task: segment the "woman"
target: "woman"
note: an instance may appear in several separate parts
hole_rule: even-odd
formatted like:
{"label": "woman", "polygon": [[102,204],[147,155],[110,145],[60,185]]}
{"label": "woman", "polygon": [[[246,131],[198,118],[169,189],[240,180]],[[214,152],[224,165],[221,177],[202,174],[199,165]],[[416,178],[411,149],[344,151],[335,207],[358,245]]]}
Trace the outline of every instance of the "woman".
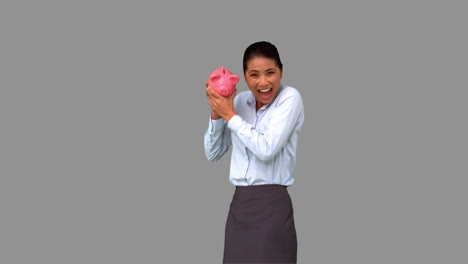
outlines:
{"label": "woman", "polygon": [[296,263],[297,253],[297,241],[291,200],[287,190],[294,182],[293,174],[295,166],[298,139],[304,120],[303,102],[299,93],[295,88],[281,84],[283,69],[279,54],[275,46],[269,42],[261,41],[252,44],[245,50],[243,60],[243,72],[249,90],[226,97],[217,94],[211,87],[207,87],[207,97],[211,110],[211,117],[204,138],[205,153],[209,161],[219,160],[232,145],[230,172],[229,181],[236,186],[226,223],[224,253],[223,263]]}

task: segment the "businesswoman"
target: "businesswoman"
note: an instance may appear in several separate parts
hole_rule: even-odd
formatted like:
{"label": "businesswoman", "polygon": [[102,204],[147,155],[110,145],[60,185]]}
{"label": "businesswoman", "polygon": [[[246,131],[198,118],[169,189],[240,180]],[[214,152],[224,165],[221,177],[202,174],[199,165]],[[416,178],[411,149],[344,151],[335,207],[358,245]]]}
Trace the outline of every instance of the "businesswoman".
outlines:
{"label": "businesswoman", "polygon": [[286,187],[293,185],[298,139],[304,120],[303,100],[297,89],[281,83],[283,68],[277,48],[269,42],[259,41],[248,46],[243,55],[243,73],[249,90],[227,97],[219,95],[207,84],[206,93],[211,112],[207,130],[204,136],[204,148],[208,160],[213,161],[220,159],[232,145],[229,181],[236,187],[230,206],[225,229],[225,235],[223,263],[297,263],[297,241],[292,202]]}

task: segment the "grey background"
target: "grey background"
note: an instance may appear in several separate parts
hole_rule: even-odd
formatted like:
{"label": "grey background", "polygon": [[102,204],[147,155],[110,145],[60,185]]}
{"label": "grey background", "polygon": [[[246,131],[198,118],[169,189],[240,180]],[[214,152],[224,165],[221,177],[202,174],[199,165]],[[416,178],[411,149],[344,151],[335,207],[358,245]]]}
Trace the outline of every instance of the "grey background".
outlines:
{"label": "grey background", "polygon": [[[269,40],[278,47],[285,67],[283,83],[299,88],[305,104],[306,118],[298,154],[295,186],[289,188],[293,200],[299,241],[299,263],[466,263],[468,242],[466,202],[467,152],[467,64],[466,5],[461,1],[318,1],[306,4],[264,1],[199,2],[121,1],[3,1],[0,5],[0,126],[0,263],[221,263],[225,219],[234,188],[228,181],[229,157],[217,163],[209,163],[204,156],[202,138],[208,122],[209,108],[204,95],[204,84],[210,72],[222,64],[241,76],[242,53],[248,44],[260,40]],[[237,89],[247,89],[242,77]]]}

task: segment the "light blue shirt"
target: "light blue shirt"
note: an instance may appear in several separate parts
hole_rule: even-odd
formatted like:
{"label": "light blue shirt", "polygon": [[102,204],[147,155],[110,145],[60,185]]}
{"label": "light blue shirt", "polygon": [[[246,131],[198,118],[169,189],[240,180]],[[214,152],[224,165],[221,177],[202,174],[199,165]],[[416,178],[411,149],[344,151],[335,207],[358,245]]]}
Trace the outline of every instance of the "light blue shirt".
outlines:
{"label": "light blue shirt", "polygon": [[204,136],[204,142],[205,154],[209,161],[215,161],[220,159],[232,145],[229,181],[234,185],[239,186],[269,184],[278,184],[288,186],[292,185],[294,181],[293,175],[296,162],[296,152],[298,139],[304,120],[304,113],[301,95],[295,88],[281,85],[277,97],[269,104],[265,105],[256,111],[255,95],[249,90],[239,93],[234,100],[234,109],[237,114],[227,122],[223,118],[214,120],[210,118],[208,128]]}

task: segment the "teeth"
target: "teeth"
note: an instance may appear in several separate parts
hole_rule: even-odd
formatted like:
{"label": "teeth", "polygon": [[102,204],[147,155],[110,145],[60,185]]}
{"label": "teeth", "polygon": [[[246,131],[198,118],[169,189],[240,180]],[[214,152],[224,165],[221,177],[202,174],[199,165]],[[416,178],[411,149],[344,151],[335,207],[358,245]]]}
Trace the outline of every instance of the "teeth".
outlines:
{"label": "teeth", "polygon": [[267,92],[271,90],[271,88],[267,89],[261,90],[258,91],[265,93],[263,92]]}

